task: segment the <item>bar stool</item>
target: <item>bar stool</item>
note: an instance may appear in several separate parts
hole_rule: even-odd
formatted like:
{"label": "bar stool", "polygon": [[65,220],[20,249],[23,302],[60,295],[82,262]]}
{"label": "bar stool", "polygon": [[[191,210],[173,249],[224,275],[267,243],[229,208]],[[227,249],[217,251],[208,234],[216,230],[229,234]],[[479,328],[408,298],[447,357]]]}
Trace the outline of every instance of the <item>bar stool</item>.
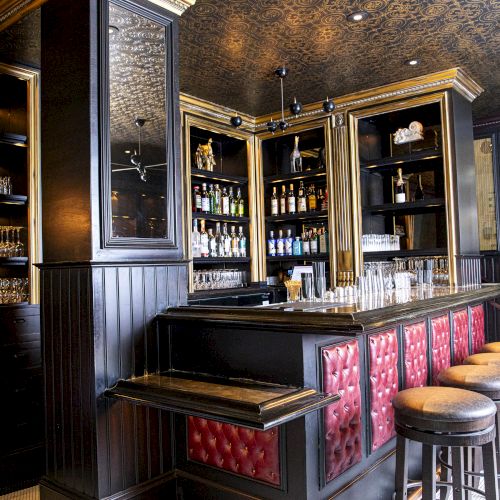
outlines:
{"label": "bar stool", "polygon": [[484,344],[480,351],[483,353],[500,353],[500,342],[493,342],[485,344]]}
{"label": "bar stool", "polygon": [[[392,403],[395,410],[395,423],[397,435],[396,462],[396,500],[406,500],[408,488],[422,484],[422,500],[435,500],[436,486],[453,487],[453,500],[463,499],[465,490],[470,488],[464,484],[463,447],[479,446],[482,450],[485,478],[485,499],[490,500],[498,500],[498,491],[495,446],[495,424],[496,406],[488,397],[471,391],[449,387],[421,387],[403,390],[394,397]],[[436,481],[436,447],[452,447],[452,465],[454,472],[452,482]],[[408,462],[409,440],[422,443],[422,482],[408,481]]]}
{"label": "bar stool", "polygon": [[468,356],[464,361],[464,365],[480,365],[496,367],[498,370],[500,367],[500,353],[479,353]]}

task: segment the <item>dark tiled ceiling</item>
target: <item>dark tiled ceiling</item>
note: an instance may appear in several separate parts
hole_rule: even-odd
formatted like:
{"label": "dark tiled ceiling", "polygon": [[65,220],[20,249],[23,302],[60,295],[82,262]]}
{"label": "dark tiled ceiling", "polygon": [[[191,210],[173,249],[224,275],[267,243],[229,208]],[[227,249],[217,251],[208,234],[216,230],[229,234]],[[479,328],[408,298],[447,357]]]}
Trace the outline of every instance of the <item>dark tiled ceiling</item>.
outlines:
{"label": "dark tiled ceiling", "polygon": [[[279,83],[272,74],[275,67],[285,62],[291,71],[284,84],[288,103],[296,95],[304,104],[324,99],[326,95],[335,96],[457,66],[463,67],[486,91],[474,104],[474,116],[478,118],[500,112],[500,2],[496,0],[361,0],[352,2],[327,0],[197,0],[196,4],[183,15],[180,22],[181,91],[255,115],[272,112],[280,108]],[[371,15],[366,21],[357,24],[346,22],[346,14],[362,9]],[[421,64],[414,69],[403,64],[405,60],[413,57],[421,59]]]}

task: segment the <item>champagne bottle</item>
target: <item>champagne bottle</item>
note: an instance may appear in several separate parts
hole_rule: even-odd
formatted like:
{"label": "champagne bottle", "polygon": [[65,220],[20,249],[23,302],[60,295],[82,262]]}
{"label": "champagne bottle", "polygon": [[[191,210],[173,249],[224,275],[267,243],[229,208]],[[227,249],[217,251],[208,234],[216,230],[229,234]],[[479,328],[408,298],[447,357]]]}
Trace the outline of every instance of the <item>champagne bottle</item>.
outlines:
{"label": "champagne bottle", "polygon": [[317,209],[317,197],[314,184],[313,184],[309,187],[308,200],[308,210],[311,211],[316,211]]}
{"label": "champagne bottle", "polygon": [[280,211],[281,215],[283,215],[287,213],[287,201],[286,186],[284,185],[282,185],[282,192],[280,198]]}
{"label": "champagne bottle", "polygon": [[299,136],[295,136],[294,144],[294,148],[290,156],[290,163],[291,167],[290,171],[293,173],[300,172],[302,172],[302,159],[300,151],[298,147],[299,140]]}
{"label": "champagne bottle", "polygon": [[246,243],[246,237],[243,232],[243,227],[239,225],[239,231],[238,235],[239,243],[239,256],[241,257],[245,257],[247,256]]}
{"label": "champagne bottle", "polygon": [[273,192],[271,198],[271,216],[275,216],[279,215],[278,206],[278,199],[276,191],[276,186],[273,186]]}
{"label": "champagne bottle", "polygon": [[402,175],[402,169],[398,167],[397,173],[398,171],[398,178],[396,183],[395,198],[395,202],[398,203],[402,203],[406,202],[406,197],[404,181]]}
{"label": "champagne bottle", "polygon": [[302,213],[307,212],[307,206],[306,195],[304,186],[303,181],[300,181],[297,199],[297,211],[298,213]]}
{"label": "champagne bottle", "polygon": [[287,203],[288,213],[291,214],[295,214],[296,212],[296,200],[294,192],[294,188],[293,184],[290,184],[290,190],[288,193],[287,199]]}
{"label": "champagne bottle", "polygon": [[230,207],[229,196],[227,192],[225,185],[222,189],[221,198],[222,215],[230,215]]}
{"label": "champagne bottle", "polygon": [[206,214],[210,213],[210,197],[208,192],[207,191],[207,187],[206,183],[202,183],[201,202],[201,212],[206,213]]}
{"label": "champagne bottle", "polygon": [[205,220],[201,219],[200,222],[200,239],[201,253],[201,257],[209,257],[209,250],[208,235],[205,229]]}
{"label": "champagne bottle", "polygon": [[423,200],[424,198],[424,193],[422,185],[422,176],[420,173],[418,176],[418,184],[415,193],[415,200]]}
{"label": "champagne bottle", "polygon": [[197,258],[201,257],[201,244],[200,233],[198,230],[198,220],[194,218],[193,222],[192,241],[192,256],[193,258]]}

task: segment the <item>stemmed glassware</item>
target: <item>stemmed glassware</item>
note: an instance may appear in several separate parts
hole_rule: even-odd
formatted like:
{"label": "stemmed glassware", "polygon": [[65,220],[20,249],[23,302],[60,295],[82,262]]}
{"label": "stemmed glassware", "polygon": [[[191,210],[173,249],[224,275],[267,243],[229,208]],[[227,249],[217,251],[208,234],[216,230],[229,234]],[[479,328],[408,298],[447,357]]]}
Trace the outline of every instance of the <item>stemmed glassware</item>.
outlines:
{"label": "stemmed glassware", "polygon": [[24,302],[28,301],[29,293],[28,278],[0,278],[0,304],[8,304]]}
{"label": "stemmed glassware", "polygon": [[20,257],[24,256],[24,245],[21,240],[20,232],[23,227],[21,226],[0,226],[0,257],[4,257],[8,258],[13,257]]}
{"label": "stemmed glassware", "polygon": [[195,270],[193,274],[194,290],[198,291],[203,290],[223,289],[232,288],[238,288],[246,286],[247,282],[247,275],[246,271],[235,269],[209,269],[205,270]]}

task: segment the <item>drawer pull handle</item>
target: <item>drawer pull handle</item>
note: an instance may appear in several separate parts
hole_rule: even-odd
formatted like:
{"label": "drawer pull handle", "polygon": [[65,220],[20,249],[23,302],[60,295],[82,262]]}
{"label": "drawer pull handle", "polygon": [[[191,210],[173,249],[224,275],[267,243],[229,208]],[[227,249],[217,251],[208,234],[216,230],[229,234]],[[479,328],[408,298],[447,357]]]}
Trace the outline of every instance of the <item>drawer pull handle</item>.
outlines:
{"label": "drawer pull handle", "polygon": [[18,319],[14,319],[13,322],[16,323],[25,323],[26,320],[23,318],[16,318]]}

